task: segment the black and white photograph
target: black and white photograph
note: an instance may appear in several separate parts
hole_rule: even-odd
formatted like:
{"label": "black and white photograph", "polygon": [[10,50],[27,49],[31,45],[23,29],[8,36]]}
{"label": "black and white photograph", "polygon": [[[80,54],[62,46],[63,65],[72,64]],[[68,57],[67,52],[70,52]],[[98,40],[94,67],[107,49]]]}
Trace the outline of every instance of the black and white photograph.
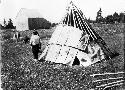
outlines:
{"label": "black and white photograph", "polygon": [[124,60],[125,42],[124,38],[125,22],[125,0],[0,0],[0,90],[125,90],[125,76]]}

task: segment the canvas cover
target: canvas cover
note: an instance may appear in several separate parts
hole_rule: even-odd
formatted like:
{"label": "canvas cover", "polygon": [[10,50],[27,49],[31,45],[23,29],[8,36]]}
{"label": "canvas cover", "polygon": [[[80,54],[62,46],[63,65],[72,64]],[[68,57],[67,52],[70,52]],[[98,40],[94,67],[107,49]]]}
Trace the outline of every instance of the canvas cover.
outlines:
{"label": "canvas cover", "polygon": [[84,66],[88,66],[92,64],[102,60],[105,59],[110,59],[118,55],[116,52],[111,52],[104,41],[98,34],[91,26],[88,22],[87,20],[80,9],[79,9],[71,2],[68,8],[65,16],[58,26],[56,28],[49,42],[44,51],[40,57],[39,59],[43,58],[46,60],[53,62],[67,64],[72,66],[72,64],[73,66],[75,61],[76,63],[77,61],[78,65]]}
{"label": "canvas cover", "polygon": [[[78,60],[79,59],[81,67],[82,66],[86,66],[91,65],[91,64],[97,62],[101,58],[105,57],[103,55],[103,53],[101,49],[99,46],[95,46],[93,49],[94,51],[92,52],[91,48],[93,48],[89,45],[88,44],[90,43],[82,43],[89,40],[87,39],[89,38],[84,37],[88,35],[84,35],[83,37],[83,32],[77,28],[76,28],[69,26],[60,24],[60,25],[57,26],[46,48],[40,58],[43,58],[44,56],[45,60],[46,60],[57,63],[69,64],[68,65],[72,66],[73,63],[76,56],[77,56]],[[96,54],[99,49],[101,51],[100,53],[100,57],[98,54],[97,57],[93,58],[92,57]],[[88,47],[89,53],[84,49],[87,47]],[[80,40],[82,39],[86,39],[84,41]],[[98,50],[96,49],[98,48]]]}

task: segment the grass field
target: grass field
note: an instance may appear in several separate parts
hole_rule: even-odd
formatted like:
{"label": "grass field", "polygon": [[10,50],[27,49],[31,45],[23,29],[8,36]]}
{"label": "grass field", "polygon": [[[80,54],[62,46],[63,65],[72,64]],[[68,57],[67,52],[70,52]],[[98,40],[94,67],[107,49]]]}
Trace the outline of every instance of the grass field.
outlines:
{"label": "grass field", "polygon": [[[121,26],[123,25],[93,25],[93,27],[100,35],[105,41],[111,50],[116,50],[116,51],[121,54],[113,59],[102,61],[98,63],[85,68],[86,67],[80,67],[78,66],[72,67],[64,65],[52,63],[53,62],[34,62],[33,60],[33,56],[31,52],[31,48],[29,44],[25,44],[22,42],[15,43],[14,41],[10,40],[13,34],[12,32],[5,30],[2,34],[3,39],[4,43],[2,45],[2,67],[1,71],[2,85],[3,90],[90,90],[90,88],[96,88],[96,90],[98,90],[100,85],[104,85],[108,83],[112,85],[113,83],[118,81],[122,82],[124,73],[114,74],[110,74],[111,73],[123,72],[124,70],[124,49],[123,51],[124,45],[124,37],[123,33],[124,27]],[[45,37],[50,38],[53,31],[54,30],[39,30],[39,33],[42,40],[42,48],[45,48],[46,45],[48,41],[49,40]],[[26,32],[21,32],[21,36],[23,37],[27,34],[30,38],[31,32],[32,31],[24,31]],[[116,86],[112,86],[115,87],[109,90],[123,90],[121,89],[123,85],[123,84]],[[97,75],[101,73],[105,75]],[[95,74],[98,74],[94,76],[91,76]],[[105,88],[105,85],[101,87]],[[110,73],[108,74],[104,74],[106,73]],[[7,36],[10,35],[10,37]]]}

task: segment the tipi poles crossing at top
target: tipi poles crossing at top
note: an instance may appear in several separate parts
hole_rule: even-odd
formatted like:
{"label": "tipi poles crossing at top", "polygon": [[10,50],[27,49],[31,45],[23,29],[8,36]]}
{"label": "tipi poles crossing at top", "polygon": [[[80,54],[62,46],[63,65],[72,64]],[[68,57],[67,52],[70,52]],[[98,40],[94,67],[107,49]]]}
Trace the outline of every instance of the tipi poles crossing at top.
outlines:
{"label": "tipi poles crossing at top", "polygon": [[[82,13],[80,13],[77,8],[73,3],[70,3],[72,5],[67,10],[69,10],[67,11],[67,15],[64,20],[64,19],[63,24],[67,24],[68,23],[68,25],[70,25],[74,27],[73,25],[71,25],[72,21],[75,22],[76,26],[79,26],[77,28],[79,28],[80,30],[84,30],[84,32],[85,32],[91,36],[91,38],[93,38],[95,40],[97,37],[94,35],[93,31],[91,31],[91,30],[84,20],[83,16],[82,16]],[[74,18],[71,17],[71,15],[73,15],[76,19],[75,21]],[[66,20],[67,18],[70,18],[70,19]],[[72,14],[70,15],[70,14]],[[71,20],[73,20],[71,21]]]}

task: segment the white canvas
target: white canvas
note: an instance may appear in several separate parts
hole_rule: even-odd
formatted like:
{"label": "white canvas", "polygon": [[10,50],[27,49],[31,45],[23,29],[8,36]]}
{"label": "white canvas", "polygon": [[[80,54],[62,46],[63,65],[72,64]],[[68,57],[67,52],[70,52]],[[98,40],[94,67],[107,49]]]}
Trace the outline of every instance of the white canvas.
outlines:
{"label": "white canvas", "polygon": [[[88,46],[89,53],[88,53],[81,51],[82,49],[82,43],[84,43],[80,41],[80,40],[82,36],[82,31],[77,28],[71,27],[72,26],[62,25],[61,24],[57,26],[47,46],[47,49],[44,50],[44,52],[41,56],[42,59],[43,54],[48,53],[47,54],[45,58],[45,60],[57,63],[61,63],[65,64],[72,65],[76,55],[80,62],[81,67],[82,66],[88,66],[100,60],[99,57],[92,59],[91,59],[93,55],[97,54],[98,50],[101,50],[101,53],[103,57],[103,53],[100,47],[98,46],[100,45],[95,44],[94,48],[93,46],[94,51],[92,54],[92,46],[88,45],[87,48]],[[88,40],[88,38],[85,38],[85,40]]]}

